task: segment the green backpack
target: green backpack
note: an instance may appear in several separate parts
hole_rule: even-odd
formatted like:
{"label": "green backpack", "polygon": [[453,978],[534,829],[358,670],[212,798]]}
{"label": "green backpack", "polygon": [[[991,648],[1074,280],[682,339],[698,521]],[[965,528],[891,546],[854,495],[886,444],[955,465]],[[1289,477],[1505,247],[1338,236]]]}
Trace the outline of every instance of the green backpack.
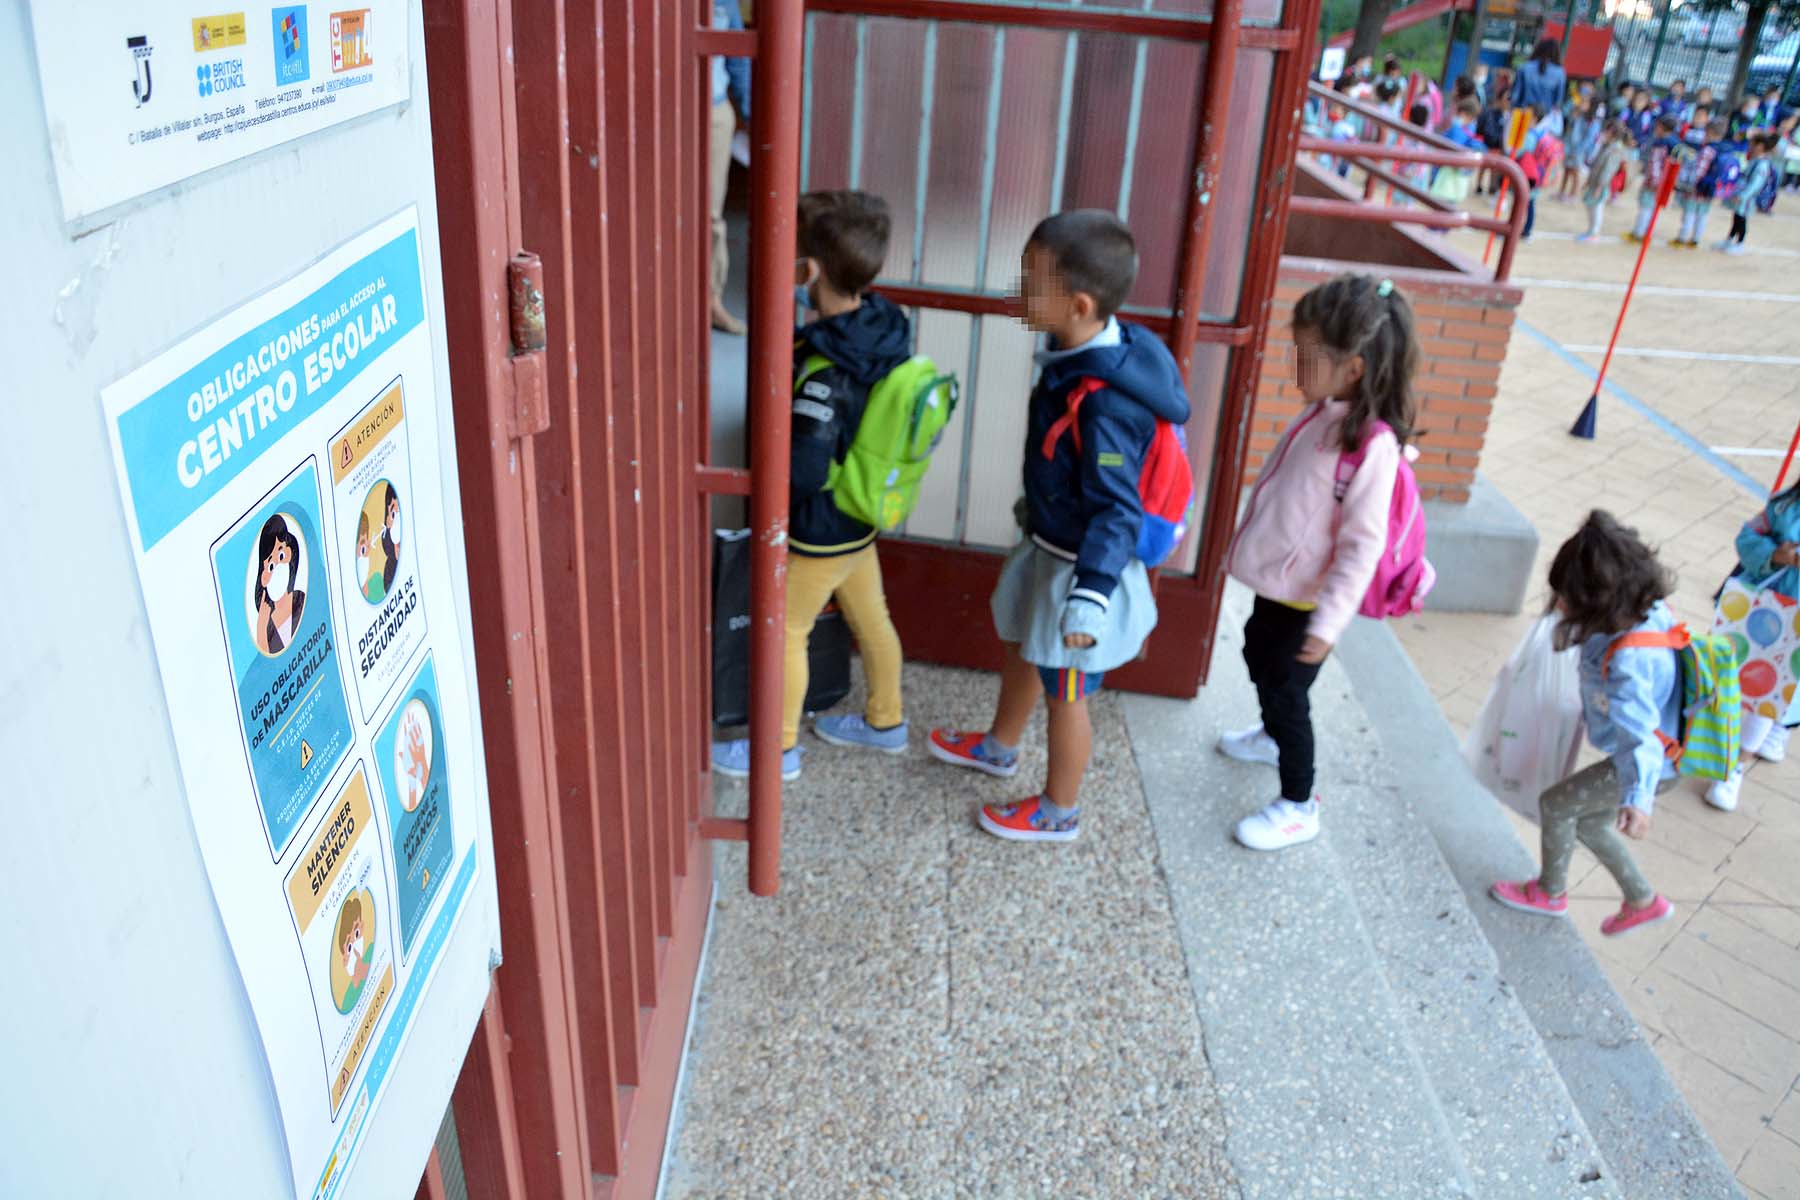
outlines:
{"label": "green backpack", "polygon": [[[959,389],[954,375],[940,375],[931,358],[916,354],[889,372],[871,387],[863,415],[843,461],[831,464],[827,484],[840,511],[884,533],[898,527],[915,507],[930,458],[958,403]],[[795,381],[796,392],[816,373],[832,365],[829,360],[816,354],[807,359]]]}
{"label": "green backpack", "polygon": [[1663,633],[1645,631],[1625,635],[1611,642],[1605,657],[1608,666],[1613,653],[1622,648],[1668,648],[1677,651],[1683,690],[1681,740],[1675,743],[1664,737],[1666,756],[1677,764],[1682,774],[1720,780],[1728,778],[1740,757],[1742,707],[1737,646],[1728,635],[1691,636],[1685,625],[1677,625]]}

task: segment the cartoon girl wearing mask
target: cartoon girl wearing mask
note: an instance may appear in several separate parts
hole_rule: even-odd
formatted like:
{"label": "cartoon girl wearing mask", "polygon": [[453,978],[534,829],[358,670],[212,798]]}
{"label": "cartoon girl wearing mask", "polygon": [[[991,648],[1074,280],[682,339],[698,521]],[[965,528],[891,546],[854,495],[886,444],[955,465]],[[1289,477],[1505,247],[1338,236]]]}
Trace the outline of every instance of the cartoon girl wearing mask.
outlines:
{"label": "cartoon girl wearing mask", "polygon": [[281,514],[275,514],[266,521],[260,533],[258,549],[259,568],[254,593],[257,616],[252,632],[258,649],[266,655],[276,656],[288,647],[301,620],[306,594],[295,589],[301,558],[300,543]]}

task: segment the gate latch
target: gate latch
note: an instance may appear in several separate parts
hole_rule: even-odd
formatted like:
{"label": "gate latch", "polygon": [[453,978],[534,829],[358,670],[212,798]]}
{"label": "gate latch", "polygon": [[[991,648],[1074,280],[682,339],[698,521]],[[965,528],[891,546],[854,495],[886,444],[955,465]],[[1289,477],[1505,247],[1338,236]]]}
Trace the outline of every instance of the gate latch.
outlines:
{"label": "gate latch", "polygon": [[513,376],[513,401],[509,417],[509,435],[518,438],[547,432],[550,422],[545,357],[547,338],[545,318],[542,262],[537,254],[521,250],[514,255],[508,267],[510,334]]}

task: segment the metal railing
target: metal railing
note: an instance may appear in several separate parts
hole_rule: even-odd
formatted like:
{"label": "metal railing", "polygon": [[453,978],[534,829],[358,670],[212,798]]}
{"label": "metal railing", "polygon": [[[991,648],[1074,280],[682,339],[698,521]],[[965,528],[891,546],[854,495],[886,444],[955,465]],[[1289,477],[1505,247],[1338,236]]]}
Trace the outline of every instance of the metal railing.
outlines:
{"label": "metal railing", "polygon": [[[1340,107],[1410,143],[1362,140],[1346,142],[1307,134],[1299,138],[1299,151],[1324,154],[1347,161],[1364,172],[1363,200],[1293,196],[1290,211],[1338,220],[1408,224],[1437,229],[1469,228],[1483,230],[1502,239],[1492,278],[1503,283],[1509,276],[1525,219],[1529,189],[1519,164],[1497,152],[1472,150],[1397,118],[1379,108],[1348,98],[1315,81],[1307,86],[1312,98]],[[1513,201],[1504,217],[1497,211],[1491,216],[1465,211],[1388,169],[1395,163],[1414,163],[1441,168],[1495,172],[1505,180],[1502,201],[1509,195]],[[1375,188],[1381,183],[1419,202],[1418,208],[1374,203]]]}

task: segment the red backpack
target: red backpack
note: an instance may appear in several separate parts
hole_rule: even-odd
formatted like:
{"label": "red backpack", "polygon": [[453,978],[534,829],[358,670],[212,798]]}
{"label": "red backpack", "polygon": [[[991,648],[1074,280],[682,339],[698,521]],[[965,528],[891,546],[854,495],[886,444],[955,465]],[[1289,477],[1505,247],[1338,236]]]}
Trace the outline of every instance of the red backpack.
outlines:
{"label": "red backpack", "polygon": [[[1143,512],[1135,555],[1150,569],[1161,565],[1182,541],[1192,512],[1193,482],[1184,429],[1159,417],[1139,475],[1138,490]],[[1077,417],[1082,400],[1107,386],[1105,380],[1084,376],[1067,395],[1065,414],[1050,426],[1041,448],[1045,460],[1053,457],[1056,444],[1065,431],[1072,432],[1077,453],[1081,453],[1081,439]]]}
{"label": "red backpack", "polygon": [[[1425,556],[1427,536],[1421,496],[1412,467],[1402,446],[1391,498],[1386,542],[1369,588],[1359,608],[1360,615],[1381,619],[1404,616],[1420,611],[1426,596],[1436,583],[1436,571]],[[1358,451],[1342,453],[1337,464],[1335,496],[1341,502],[1354,475],[1361,466],[1375,437],[1391,428],[1384,422],[1376,421],[1371,424]]]}

